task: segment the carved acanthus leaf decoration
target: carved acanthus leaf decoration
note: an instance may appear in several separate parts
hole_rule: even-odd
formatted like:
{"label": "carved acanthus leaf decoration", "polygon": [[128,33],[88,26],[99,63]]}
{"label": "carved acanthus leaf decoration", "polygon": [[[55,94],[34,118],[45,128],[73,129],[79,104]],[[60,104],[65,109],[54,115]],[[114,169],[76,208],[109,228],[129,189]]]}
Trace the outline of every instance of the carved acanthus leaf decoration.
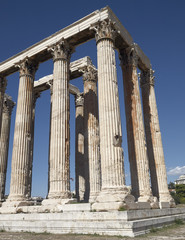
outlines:
{"label": "carved acanthus leaf decoration", "polygon": [[59,59],[68,60],[70,59],[71,53],[75,50],[73,49],[72,49],[67,41],[63,38],[55,44],[49,47],[48,46],[48,51],[50,51],[51,52],[53,56],[53,60],[55,61]]}
{"label": "carved acanthus leaf decoration", "polygon": [[4,98],[3,111],[5,113],[9,113],[7,114],[11,115],[13,109],[16,104],[16,103],[12,101],[12,98],[6,94],[5,94]]}
{"label": "carved acanthus leaf decoration", "polygon": [[96,34],[95,33],[96,42],[97,42],[102,39],[112,39],[110,40],[115,41],[115,38],[117,34],[117,30],[115,28],[115,23],[114,23],[110,20],[106,21],[106,20],[102,21],[101,21],[95,24],[90,27],[90,30],[94,30]]}
{"label": "carved acanthus leaf decoration", "polygon": [[14,66],[19,68],[20,76],[25,75],[32,75],[30,76],[34,77],[36,71],[37,71],[39,64],[37,61],[32,60],[27,57],[26,58],[19,62],[20,63],[14,64],[16,65]]}
{"label": "carved acanthus leaf decoration", "polygon": [[127,48],[122,51],[119,56],[121,63],[122,64],[126,66],[133,66],[137,67],[138,66],[138,62],[139,58],[135,50],[134,46],[131,46]]}
{"label": "carved acanthus leaf decoration", "polygon": [[83,73],[83,81],[90,81],[97,82],[97,72],[96,68],[90,65],[87,66],[83,68],[80,68],[79,71]]}

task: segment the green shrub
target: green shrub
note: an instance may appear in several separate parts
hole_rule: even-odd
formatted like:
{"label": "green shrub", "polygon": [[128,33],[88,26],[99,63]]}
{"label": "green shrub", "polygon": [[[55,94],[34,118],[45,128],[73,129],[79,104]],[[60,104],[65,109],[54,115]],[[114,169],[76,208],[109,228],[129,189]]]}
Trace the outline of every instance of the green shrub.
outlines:
{"label": "green shrub", "polygon": [[174,223],[175,221],[175,224],[179,225],[183,225],[184,223],[182,219],[175,219]]}
{"label": "green shrub", "polygon": [[152,227],[150,230],[150,233],[155,233],[159,230],[157,229]]}
{"label": "green shrub", "polygon": [[174,192],[170,192],[171,195],[174,200],[176,205],[179,204],[180,204],[180,199],[178,195]]}
{"label": "green shrub", "polygon": [[183,198],[180,198],[180,202],[181,204],[185,204],[185,197],[181,197]]}
{"label": "green shrub", "polygon": [[117,210],[120,211],[126,211],[127,209],[123,207],[121,207]]}

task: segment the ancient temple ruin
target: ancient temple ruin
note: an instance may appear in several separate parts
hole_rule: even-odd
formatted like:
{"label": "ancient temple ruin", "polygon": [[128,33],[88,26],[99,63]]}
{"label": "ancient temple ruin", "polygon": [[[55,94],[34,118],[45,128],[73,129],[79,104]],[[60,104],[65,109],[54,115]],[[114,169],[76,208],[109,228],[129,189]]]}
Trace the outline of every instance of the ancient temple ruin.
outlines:
{"label": "ancient temple ruin", "polygon": [[[109,7],[94,12],[12,57],[0,63],[0,121],[1,128],[0,142],[1,200],[4,200],[7,159],[7,154],[9,130],[9,123],[14,102],[5,94],[6,84],[6,77],[19,70],[20,75],[15,126],[12,160],[10,193],[6,201],[1,204],[0,213],[31,212],[41,213],[46,211],[55,212],[65,212],[68,207],[74,209],[70,203],[76,201],[71,197],[69,159],[70,153],[69,116],[70,112],[69,105],[69,93],[75,95],[76,105],[76,153],[75,157],[76,189],[76,196],[82,211],[94,211],[110,211],[124,209],[130,210],[147,209],[163,209],[176,206],[168,191],[167,178],[154,87],[154,73],[149,60],[139,46],[135,43],[130,35]],[[35,103],[41,92],[50,88],[51,98],[50,131],[49,157],[48,196],[43,201],[41,206],[32,206],[31,193],[35,107]],[[115,53],[115,48],[118,52],[123,75],[126,124],[131,180],[131,193],[125,183],[124,159],[122,145],[122,136]],[[97,48],[97,70],[88,56],[70,63],[70,58],[75,48],[95,37]],[[41,62],[53,58],[53,74],[35,81],[35,74]],[[70,80],[82,76],[84,84],[84,91],[80,92],[78,88],[70,84]],[[140,76],[136,70],[140,69]],[[142,98],[140,95],[141,87]]]}

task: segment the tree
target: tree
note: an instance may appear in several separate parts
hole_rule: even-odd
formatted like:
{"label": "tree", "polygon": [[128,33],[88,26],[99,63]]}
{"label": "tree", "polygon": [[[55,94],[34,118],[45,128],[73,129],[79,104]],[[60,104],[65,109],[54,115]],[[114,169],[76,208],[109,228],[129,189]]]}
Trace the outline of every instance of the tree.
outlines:
{"label": "tree", "polygon": [[170,192],[170,194],[174,200],[176,205],[179,204],[180,204],[180,199],[175,192]]}
{"label": "tree", "polygon": [[185,204],[185,184],[180,184],[175,186],[177,187],[175,188],[176,190],[176,194],[180,200],[180,203]]}
{"label": "tree", "polygon": [[168,184],[168,189],[175,189],[175,183],[171,182]]}

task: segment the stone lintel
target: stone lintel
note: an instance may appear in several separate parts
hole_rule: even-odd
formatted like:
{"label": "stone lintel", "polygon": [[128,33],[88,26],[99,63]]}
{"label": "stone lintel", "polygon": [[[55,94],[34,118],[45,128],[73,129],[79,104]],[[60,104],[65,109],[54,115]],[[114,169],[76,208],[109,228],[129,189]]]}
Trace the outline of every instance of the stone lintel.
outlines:
{"label": "stone lintel", "polygon": [[[34,92],[37,93],[44,91],[49,89],[49,87],[48,83],[51,81],[53,81],[53,74],[51,74],[39,79],[39,80],[34,82]],[[69,84],[69,92],[74,95],[78,95],[80,94],[80,90],[75,86],[71,84]]]}
{"label": "stone lintel", "polygon": [[15,55],[1,63],[0,64],[0,73],[2,73],[6,76],[7,76],[19,70],[18,69],[15,65],[18,62],[26,57],[29,57],[39,59],[40,62],[43,62],[51,58],[52,58],[51,53],[48,53],[47,48],[52,45],[59,41],[59,39],[65,38],[63,39],[69,40],[70,45],[76,46],[81,44],[89,40],[94,38],[94,32],[89,30],[90,26],[95,23],[103,20],[108,19],[109,15],[109,13],[108,15],[109,9],[107,8],[103,8],[105,9],[95,11],[79,20],[64,28],[55,33],[48,37],[33,45],[19,53]]}
{"label": "stone lintel", "polygon": [[[79,20],[48,37],[33,45],[19,53],[4,61],[0,65],[0,73],[7,76],[19,70],[15,64],[20,61],[26,57],[28,57],[37,60],[35,61],[43,62],[51,58],[52,58],[52,54],[47,51],[48,47],[54,44],[63,38],[67,40],[74,47],[86,42],[87,41],[94,38],[94,32],[89,28],[93,25],[101,21],[110,19],[113,22],[115,22],[115,27],[118,33],[118,35],[115,43],[117,48],[122,48],[126,46],[127,47],[133,44],[133,39],[129,33],[124,27],[116,16],[109,7],[105,7],[100,10],[95,11]],[[142,59],[144,55],[140,53],[140,58]],[[143,59],[141,62],[145,62]]]}
{"label": "stone lintel", "polygon": [[138,67],[142,70],[146,70],[151,68],[151,64],[149,59],[144,53],[138,44],[134,43],[134,47],[138,57],[139,57],[138,63]]}
{"label": "stone lintel", "polygon": [[[111,8],[107,6],[106,9],[108,9],[109,19],[111,19],[111,21],[116,23],[115,25],[115,29],[118,31],[119,35],[120,36],[122,40],[122,44],[128,46],[132,45],[133,44],[133,40],[130,34],[127,30],[122,24],[118,18],[114,13]],[[120,47],[118,46],[120,45],[116,46],[116,47]]]}
{"label": "stone lintel", "polygon": [[[82,76],[83,72],[80,71],[80,69],[85,67],[89,66],[89,65],[94,67],[90,58],[91,57],[86,56],[86,57],[79,59],[70,63],[70,79],[78,78],[78,77]],[[40,80],[34,81],[34,91],[37,92],[41,92],[46,90],[50,88],[49,87],[47,84],[48,82],[53,80],[53,74],[51,74],[39,79]],[[78,95],[80,94],[80,90],[75,86],[71,84],[69,84],[69,89],[70,93],[74,95]]]}

